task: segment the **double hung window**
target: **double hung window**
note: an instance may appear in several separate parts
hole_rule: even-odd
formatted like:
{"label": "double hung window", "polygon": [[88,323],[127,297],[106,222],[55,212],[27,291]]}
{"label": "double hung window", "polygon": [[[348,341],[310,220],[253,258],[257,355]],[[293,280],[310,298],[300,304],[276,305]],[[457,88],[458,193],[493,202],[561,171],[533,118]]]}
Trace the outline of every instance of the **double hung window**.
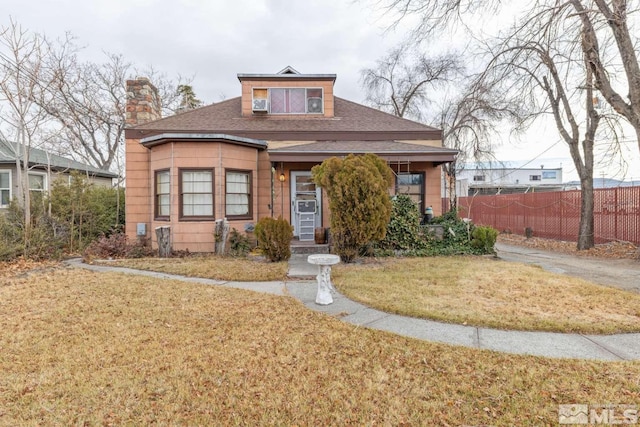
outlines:
{"label": "double hung window", "polygon": [[156,219],[163,219],[168,220],[170,215],[170,174],[169,170],[155,171],[155,215]]}
{"label": "double hung window", "polygon": [[11,199],[11,171],[0,171],[0,208],[6,208],[9,206]]}
{"label": "double hung window", "polygon": [[250,218],[252,215],[251,171],[226,170],[226,216],[230,218]]}
{"label": "double hung window", "polygon": [[179,193],[180,203],[180,217],[184,219],[213,219],[214,215],[214,173],[213,169],[180,169]]}

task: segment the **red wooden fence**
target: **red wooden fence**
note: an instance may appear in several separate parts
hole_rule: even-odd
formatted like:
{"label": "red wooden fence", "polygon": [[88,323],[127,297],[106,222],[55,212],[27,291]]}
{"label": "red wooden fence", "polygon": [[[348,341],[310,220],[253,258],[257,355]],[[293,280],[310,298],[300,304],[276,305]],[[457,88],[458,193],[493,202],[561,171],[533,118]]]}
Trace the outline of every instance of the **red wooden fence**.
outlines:
{"label": "red wooden fence", "polygon": [[[534,236],[569,241],[577,241],[579,227],[581,195],[580,191],[566,191],[562,192],[548,192],[467,197],[459,198],[458,203],[460,210],[459,216],[471,218],[475,224],[492,226],[500,231],[508,230],[517,234],[524,234],[527,227],[532,228]],[[611,189],[594,189],[594,222],[596,243],[603,243],[616,240],[640,244],[640,187],[620,187]],[[443,212],[448,211],[448,200],[443,198]]]}

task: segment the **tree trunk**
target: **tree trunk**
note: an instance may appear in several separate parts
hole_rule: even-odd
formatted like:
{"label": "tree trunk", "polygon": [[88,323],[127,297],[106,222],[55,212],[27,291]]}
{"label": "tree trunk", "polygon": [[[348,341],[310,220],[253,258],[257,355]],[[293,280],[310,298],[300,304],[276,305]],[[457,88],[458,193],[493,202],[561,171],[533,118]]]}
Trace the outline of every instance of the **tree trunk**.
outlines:
{"label": "tree trunk", "polygon": [[165,258],[170,256],[172,251],[171,249],[170,230],[170,226],[155,227],[158,244],[159,257]]}
{"label": "tree trunk", "polygon": [[229,230],[229,224],[225,217],[224,219],[215,221],[215,228],[214,232],[215,236],[215,253],[222,256],[226,254],[226,243],[228,238]]}
{"label": "tree trunk", "polygon": [[594,247],[594,199],[593,178],[592,174],[588,176],[580,178],[581,186],[581,206],[579,232],[577,244],[577,250],[585,250]]}
{"label": "tree trunk", "polygon": [[454,169],[449,173],[447,173],[447,182],[449,189],[449,212],[457,212],[458,207],[457,200],[457,174],[455,170],[456,165],[453,163],[449,166]]}

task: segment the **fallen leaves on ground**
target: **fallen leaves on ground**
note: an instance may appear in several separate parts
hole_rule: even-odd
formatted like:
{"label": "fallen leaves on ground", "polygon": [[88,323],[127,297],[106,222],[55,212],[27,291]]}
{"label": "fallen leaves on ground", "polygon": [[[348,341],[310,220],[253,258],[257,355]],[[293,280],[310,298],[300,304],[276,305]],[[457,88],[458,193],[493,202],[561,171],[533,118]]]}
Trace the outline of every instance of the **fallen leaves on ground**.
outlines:
{"label": "fallen leaves on ground", "polygon": [[388,258],[357,265],[339,265],[334,268],[333,280],[340,291],[348,297],[379,310],[409,316],[453,323],[502,329],[605,334],[640,331],[640,294],[594,284],[578,278],[546,271],[536,266],[502,261],[485,257],[459,256],[455,257]]}
{"label": "fallen leaves on ground", "polygon": [[7,279],[17,275],[26,273],[47,270],[59,266],[59,263],[55,261],[34,261],[20,257],[12,261],[0,262],[0,278]]}
{"label": "fallen leaves on ground", "polygon": [[559,404],[615,402],[634,404],[640,394],[640,362],[608,363],[517,356],[419,341],[348,324],[310,310],[294,299],[232,289],[135,276],[65,269],[13,279],[0,292],[0,425],[472,425],[557,425]]}

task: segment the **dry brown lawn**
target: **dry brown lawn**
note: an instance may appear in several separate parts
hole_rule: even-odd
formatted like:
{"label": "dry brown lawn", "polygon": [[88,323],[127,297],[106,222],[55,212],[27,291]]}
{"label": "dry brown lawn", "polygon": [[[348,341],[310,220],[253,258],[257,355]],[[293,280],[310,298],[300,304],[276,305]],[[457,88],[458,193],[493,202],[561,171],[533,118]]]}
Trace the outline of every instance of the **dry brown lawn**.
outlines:
{"label": "dry brown lawn", "polygon": [[261,258],[252,257],[244,258],[220,257],[212,255],[193,255],[182,258],[155,258],[125,259],[110,261],[95,261],[103,265],[109,265],[189,276],[221,280],[238,281],[273,281],[282,280],[286,277],[288,269],[288,262],[268,263]]}
{"label": "dry brown lawn", "polygon": [[633,293],[597,285],[580,279],[547,272],[536,266],[501,261],[483,257],[439,257],[430,258],[383,259],[359,265],[340,265],[334,268],[333,279],[338,289],[350,298],[387,312],[447,322],[504,329],[595,333],[640,332],[640,294]]}
{"label": "dry brown lawn", "polygon": [[640,362],[602,363],[508,355],[418,341],[351,325],[307,309],[294,299],[231,289],[135,276],[62,270],[0,278],[0,425],[25,426],[48,425],[323,425],[558,425],[557,404],[610,402],[636,404],[640,395]]}

